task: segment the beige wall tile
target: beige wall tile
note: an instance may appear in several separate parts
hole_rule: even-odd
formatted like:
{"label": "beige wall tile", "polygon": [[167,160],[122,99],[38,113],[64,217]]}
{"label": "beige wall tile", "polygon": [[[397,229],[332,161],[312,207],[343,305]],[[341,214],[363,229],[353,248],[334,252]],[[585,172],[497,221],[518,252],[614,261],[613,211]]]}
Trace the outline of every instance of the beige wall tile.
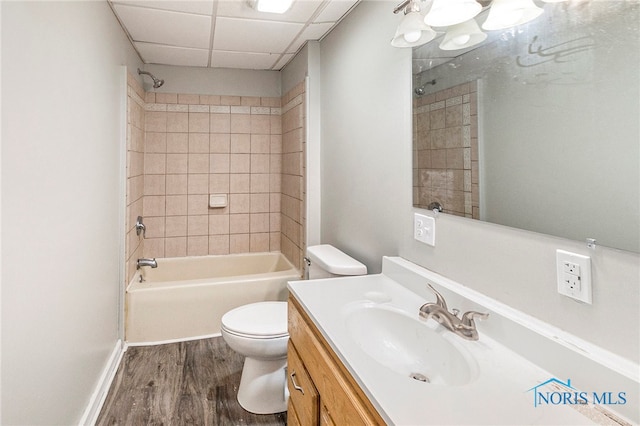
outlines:
{"label": "beige wall tile", "polygon": [[257,233],[259,234],[252,233],[250,236],[250,252],[268,252],[270,248],[270,233]]}
{"label": "beige wall tile", "polygon": [[229,199],[229,210],[231,214],[242,213],[249,213],[250,209],[250,194],[230,194]]}
{"label": "beige wall tile", "polygon": [[182,216],[187,215],[187,195],[166,195],[166,216]]}
{"label": "beige wall tile", "polygon": [[230,121],[231,133],[251,133],[251,116],[248,114],[231,114]]}
{"label": "beige wall tile", "polygon": [[230,174],[209,174],[209,189],[211,194],[220,193],[229,193],[230,189]]}
{"label": "beige wall tile", "polygon": [[229,214],[229,234],[244,234],[250,232],[250,214]]}
{"label": "beige wall tile", "polygon": [[251,213],[250,216],[250,231],[253,235],[253,233],[258,233],[269,232],[270,228],[269,223],[270,218],[269,213]]}
{"label": "beige wall tile", "polygon": [[145,112],[145,131],[150,132],[166,132],[167,126],[167,112],[150,111]]}
{"label": "beige wall tile", "polygon": [[188,154],[166,154],[166,172],[169,174],[180,174],[188,172]]}
{"label": "beige wall tile", "polygon": [[195,94],[178,94],[178,103],[183,104],[198,104],[199,102],[199,95]]}
{"label": "beige wall tile", "polygon": [[157,238],[164,238],[165,234],[165,216],[159,217],[148,217],[144,218],[144,221],[146,229],[145,236],[144,238],[148,239]]}
{"label": "beige wall tile", "polygon": [[210,133],[210,153],[229,153],[230,151],[231,140],[229,134],[224,134]]}
{"label": "beige wall tile", "polygon": [[188,194],[209,194],[209,174],[188,174]]}
{"label": "beige wall tile", "polygon": [[153,258],[161,258],[165,256],[164,238],[150,238],[145,240],[143,251],[144,257]]}
{"label": "beige wall tile", "polygon": [[230,173],[250,173],[251,169],[250,154],[230,154]]}
{"label": "beige wall tile", "polygon": [[197,153],[195,154],[190,153],[188,156],[188,173],[209,173],[210,169],[209,160],[210,162],[210,155],[208,154]]}
{"label": "beige wall tile", "polygon": [[211,113],[210,116],[210,133],[221,133],[226,134],[230,133],[231,126],[230,123],[231,118],[229,113]]}
{"label": "beige wall tile", "polygon": [[271,130],[270,128],[271,120],[270,115],[251,115],[250,120],[250,132],[253,134],[260,134],[269,135]]}
{"label": "beige wall tile", "polygon": [[220,215],[209,215],[209,235],[213,235],[230,234],[230,214],[222,214]]}
{"label": "beige wall tile", "polygon": [[173,93],[156,93],[156,98],[155,102],[158,103],[171,104],[175,104],[178,102],[178,98],[177,94]]}
{"label": "beige wall tile", "polygon": [[229,254],[229,248],[230,242],[229,235],[213,235],[209,237],[209,255],[224,255]]}
{"label": "beige wall tile", "polygon": [[145,196],[143,199],[143,216],[147,217],[154,216],[165,216],[165,196]]}
{"label": "beige wall tile", "polygon": [[202,235],[209,235],[209,215],[189,215],[187,221],[187,236]]}
{"label": "beige wall tile", "polygon": [[189,153],[209,153],[209,133],[189,133]]}
{"label": "beige wall tile", "polygon": [[260,174],[252,173],[250,176],[250,193],[269,193],[270,174]]}
{"label": "beige wall tile", "polygon": [[200,256],[207,255],[209,251],[208,248],[209,236],[187,236],[187,256]]}
{"label": "beige wall tile", "polygon": [[281,249],[281,243],[280,245],[281,239],[281,234],[278,230],[278,232],[274,232],[270,233],[270,251],[280,251]]}
{"label": "beige wall tile", "polygon": [[230,153],[251,153],[251,135],[247,134],[230,134]]}
{"label": "beige wall tile", "polygon": [[165,238],[165,247],[166,257],[183,257],[187,256],[187,237],[185,236],[182,237]]}
{"label": "beige wall tile", "polygon": [[188,215],[205,215],[209,213],[208,200],[208,195],[188,195]]}
{"label": "beige wall tile", "polygon": [[250,189],[251,175],[249,174],[230,174],[230,187],[229,191],[232,193],[249,193],[251,188]]}
{"label": "beige wall tile", "polygon": [[210,154],[210,167],[209,172],[218,174],[223,173],[229,173],[230,169],[230,154]]}
{"label": "beige wall tile", "polygon": [[270,149],[271,137],[270,135],[261,135],[251,134],[251,146],[250,152],[256,154],[266,154],[270,153]]}
{"label": "beige wall tile", "polygon": [[184,112],[167,112],[167,132],[171,133],[182,132],[188,132],[189,128],[188,113]]}
{"label": "beige wall tile", "polygon": [[249,234],[233,234],[229,236],[230,245],[229,249],[230,253],[245,253],[249,252],[250,248],[250,238]]}
{"label": "beige wall tile", "polygon": [[146,175],[144,178],[144,195],[165,195],[166,189],[165,179],[165,175],[164,174],[160,175]]}
{"label": "beige wall tile", "polygon": [[144,153],[144,174],[164,174],[166,171],[166,154],[160,153]]}
{"label": "beige wall tile", "polygon": [[166,195],[179,195],[188,193],[188,174],[170,174],[166,176]]}
{"label": "beige wall tile", "polygon": [[188,133],[168,133],[166,136],[166,153],[188,153]]}
{"label": "beige wall tile", "polygon": [[167,216],[165,222],[165,237],[182,237],[187,235],[187,216]]}
{"label": "beige wall tile", "polygon": [[269,162],[270,154],[251,154],[250,163],[250,167],[251,173],[269,173]]}
{"label": "beige wall tile", "polygon": [[198,133],[209,133],[209,126],[210,114],[202,112],[189,112],[188,117],[188,129],[189,133],[197,132]]}
{"label": "beige wall tile", "polygon": [[220,99],[220,104],[223,105],[241,105],[241,98],[238,96],[221,96]]}
{"label": "beige wall tile", "polygon": [[166,133],[150,132],[146,132],[146,139],[144,143],[145,153],[166,153]]}
{"label": "beige wall tile", "polygon": [[268,192],[267,194],[250,194],[250,213],[269,213],[270,200]]}

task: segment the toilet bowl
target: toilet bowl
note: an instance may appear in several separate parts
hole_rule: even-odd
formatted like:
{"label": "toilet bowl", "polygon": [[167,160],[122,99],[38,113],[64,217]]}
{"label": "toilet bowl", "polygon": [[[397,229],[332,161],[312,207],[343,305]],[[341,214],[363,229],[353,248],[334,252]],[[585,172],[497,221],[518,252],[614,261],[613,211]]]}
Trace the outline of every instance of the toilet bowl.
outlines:
{"label": "toilet bowl", "polygon": [[286,381],[285,373],[287,350],[287,344],[289,337],[287,330],[287,302],[259,302],[241,306],[230,311],[223,315],[221,330],[222,337],[231,349],[245,357],[242,374],[237,396],[238,403],[246,410],[256,414],[269,414],[287,411],[287,398],[283,385]]}
{"label": "toilet bowl", "polygon": [[[221,334],[226,343],[236,352],[246,357],[237,396],[238,403],[246,410],[256,414],[271,414],[287,411],[288,393],[286,384],[287,346],[289,337],[287,329],[287,302],[259,302],[238,307],[226,313],[222,318]],[[320,276],[365,275],[367,271],[366,266],[330,245],[311,246],[307,250],[311,270],[325,272]],[[312,278],[317,276],[314,271]]]}

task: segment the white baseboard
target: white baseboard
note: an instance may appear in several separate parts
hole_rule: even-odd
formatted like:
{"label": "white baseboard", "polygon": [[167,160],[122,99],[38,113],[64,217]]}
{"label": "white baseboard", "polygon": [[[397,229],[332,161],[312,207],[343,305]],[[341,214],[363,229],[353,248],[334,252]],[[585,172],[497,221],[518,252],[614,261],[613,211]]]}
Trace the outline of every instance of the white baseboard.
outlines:
{"label": "white baseboard", "polygon": [[90,426],[95,425],[110,388],[112,382],[118,369],[124,353],[126,350],[126,346],[122,340],[117,340],[114,348],[102,373],[94,391],[79,423],[80,426]]}

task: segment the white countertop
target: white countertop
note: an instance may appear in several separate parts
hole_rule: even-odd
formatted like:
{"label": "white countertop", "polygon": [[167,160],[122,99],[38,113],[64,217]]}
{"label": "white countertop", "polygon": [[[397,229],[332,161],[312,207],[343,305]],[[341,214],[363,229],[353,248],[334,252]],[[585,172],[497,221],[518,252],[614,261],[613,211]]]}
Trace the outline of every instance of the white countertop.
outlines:
{"label": "white countertop", "polygon": [[[479,326],[480,336],[478,341],[463,340],[430,319],[425,325],[437,330],[463,353],[474,360],[474,377],[468,384],[452,385],[421,382],[399,374],[378,362],[359,347],[344,325],[349,306],[360,303],[391,309],[397,308],[417,313],[423,303],[436,300],[430,293],[418,294],[411,290],[417,279],[423,278],[422,286],[426,287],[425,277],[411,277],[412,284],[404,284],[386,275],[384,265],[383,274],[308,281],[289,282],[289,289],[296,298],[385,420],[390,424],[400,425],[457,424],[514,424],[581,425],[594,423],[590,418],[599,418],[593,407],[559,404],[534,404],[535,391],[530,390],[552,378],[552,374],[492,338]],[[393,262],[395,279],[416,271],[402,271],[404,259],[385,257],[385,263]],[[492,312],[486,322],[494,322],[488,330],[500,327],[505,318]],[[467,309],[464,302],[452,305],[448,300],[454,297],[445,295],[450,308],[457,307]],[[475,306],[478,310],[491,311],[491,307]],[[437,282],[430,278],[430,283],[441,292]],[[548,392],[559,391],[549,386]],[[558,377],[563,383],[568,378]]]}

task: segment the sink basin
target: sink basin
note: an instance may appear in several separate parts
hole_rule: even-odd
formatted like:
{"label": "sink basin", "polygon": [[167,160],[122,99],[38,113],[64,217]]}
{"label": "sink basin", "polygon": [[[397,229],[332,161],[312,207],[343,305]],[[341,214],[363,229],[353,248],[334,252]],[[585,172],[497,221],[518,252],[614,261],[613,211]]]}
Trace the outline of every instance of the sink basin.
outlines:
{"label": "sink basin", "polygon": [[473,358],[454,340],[460,338],[432,322],[428,323],[410,315],[400,309],[389,306],[361,305],[347,310],[345,317],[346,329],[359,348],[381,365],[404,377],[434,385],[444,385],[455,386],[470,383],[477,375],[477,367]]}

